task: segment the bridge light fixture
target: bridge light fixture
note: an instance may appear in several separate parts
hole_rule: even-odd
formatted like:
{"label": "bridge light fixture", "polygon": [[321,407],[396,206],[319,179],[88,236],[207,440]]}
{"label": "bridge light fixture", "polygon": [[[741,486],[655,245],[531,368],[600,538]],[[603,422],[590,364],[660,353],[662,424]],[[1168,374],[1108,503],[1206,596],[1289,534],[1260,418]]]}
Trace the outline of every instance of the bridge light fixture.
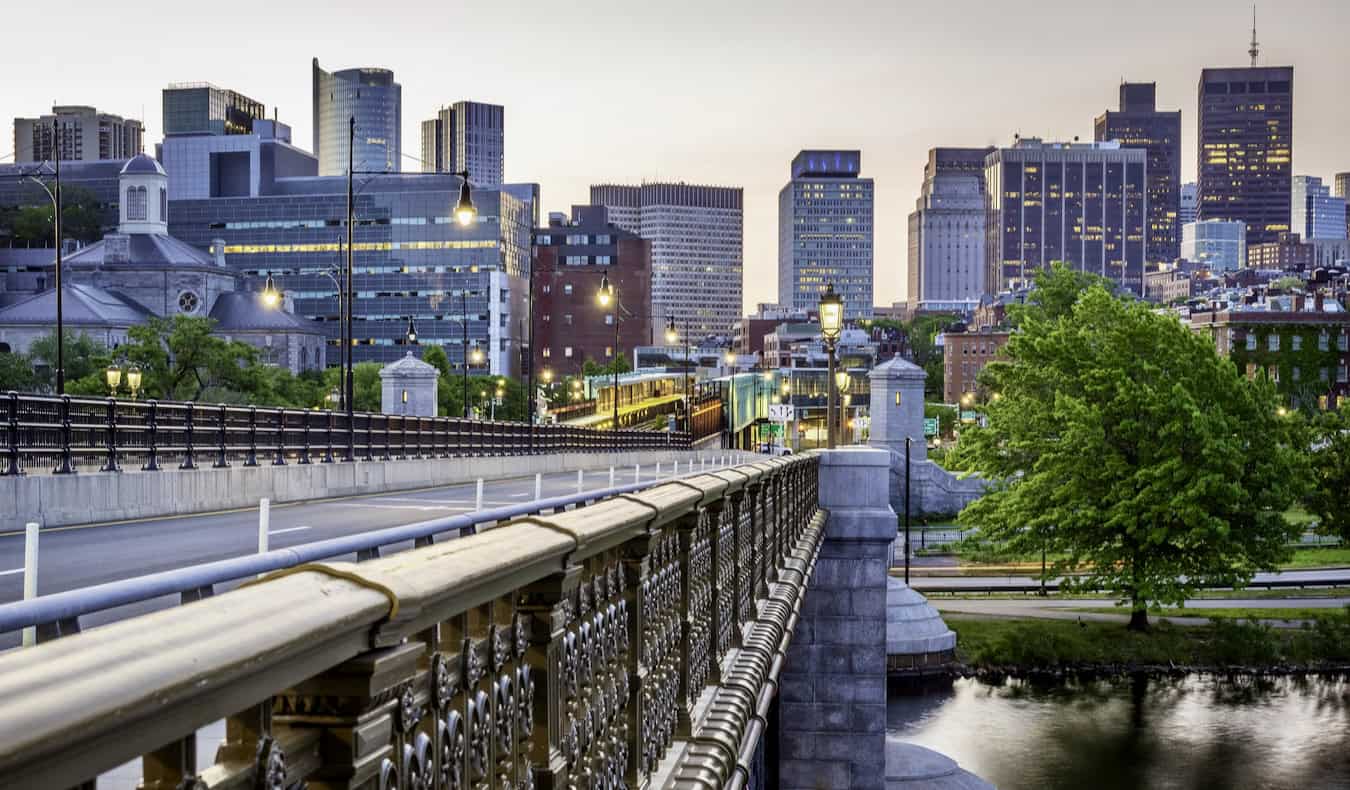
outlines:
{"label": "bridge light fixture", "polygon": [[417,344],[417,333],[414,318],[410,315],[406,332],[406,339],[409,344]]}
{"label": "bridge light fixture", "polygon": [[665,338],[668,344],[673,344],[678,341],[679,337],[673,317],[669,319],[669,321],[665,330]]}
{"label": "bridge light fixture", "polygon": [[608,277],[607,273],[602,273],[602,278],[600,286],[597,292],[597,301],[603,307],[608,307],[614,295],[614,288]]}
{"label": "bridge light fixture", "polygon": [[142,371],[138,366],[133,364],[128,369],[126,373],[127,380],[127,384],[131,392],[132,399],[136,400],[142,385]]}
{"label": "bridge light fixture", "polygon": [[835,291],[832,283],[827,285],[826,291],[821,297],[818,308],[822,335],[825,340],[832,343],[838,339],[842,331],[843,319],[843,304],[841,296]]}
{"label": "bridge light fixture", "polygon": [[462,226],[467,226],[473,223],[477,216],[477,210],[471,199],[471,191],[468,179],[469,173],[466,169],[456,174],[462,178],[462,183],[458,202],[454,213],[456,221]]}
{"label": "bridge light fixture", "polygon": [[266,279],[262,295],[262,299],[265,306],[269,308],[275,308],[280,302],[281,295],[275,285],[273,277],[269,274]]}
{"label": "bridge light fixture", "polygon": [[115,363],[108,366],[105,372],[105,379],[110,392],[110,396],[115,396],[121,380],[122,375],[122,371]]}

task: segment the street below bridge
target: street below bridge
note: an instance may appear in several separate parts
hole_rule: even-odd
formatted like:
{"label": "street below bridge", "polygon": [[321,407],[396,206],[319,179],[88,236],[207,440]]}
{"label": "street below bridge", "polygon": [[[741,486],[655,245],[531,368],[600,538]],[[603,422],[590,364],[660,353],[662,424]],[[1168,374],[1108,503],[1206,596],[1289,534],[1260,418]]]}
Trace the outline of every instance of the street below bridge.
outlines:
{"label": "street below bridge", "polygon": [[[40,532],[38,595],[46,595],[257,552],[260,512],[251,509],[45,529]],[[268,549],[278,549],[475,511],[476,482],[431,488],[334,499],[325,499],[271,504]],[[24,552],[24,537],[22,531],[0,533],[0,604],[22,600]],[[534,476],[484,480],[482,508],[521,505],[536,499]],[[578,493],[577,469],[541,475],[539,492],[544,499]],[[669,462],[659,468],[654,465],[615,467],[615,485],[669,478],[675,470]],[[584,470],[584,490],[600,490],[610,487],[609,466]],[[90,618],[90,626],[160,607],[148,602]],[[691,472],[687,463],[680,466],[680,475]],[[411,547],[411,542],[390,548],[395,551]],[[707,469],[717,468],[710,457]]]}

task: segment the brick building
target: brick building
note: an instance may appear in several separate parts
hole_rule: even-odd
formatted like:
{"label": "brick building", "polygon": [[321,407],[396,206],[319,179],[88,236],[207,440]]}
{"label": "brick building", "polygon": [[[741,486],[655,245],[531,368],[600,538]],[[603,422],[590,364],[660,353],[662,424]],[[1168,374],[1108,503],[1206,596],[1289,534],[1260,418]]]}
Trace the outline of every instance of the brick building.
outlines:
{"label": "brick building", "polygon": [[1006,331],[983,330],[974,332],[944,333],[942,337],[944,346],[944,402],[949,403],[959,403],[963,395],[970,393],[981,393],[975,380],[985,365],[996,359],[1002,359],[1001,352],[1011,334]]}
{"label": "brick building", "polygon": [[[605,366],[617,355],[652,342],[651,297],[652,262],[650,242],[611,223],[605,206],[574,206],[571,219],[560,213],[550,214],[548,227],[535,230],[533,246],[533,364],[536,372],[547,368],[559,376],[580,373],[585,359]],[[604,274],[616,290],[620,307],[618,331],[619,347],[615,348],[614,306],[600,306],[596,297]]]}
{"label": "brick building", "polygon": [[1302,271],[1313,268],[1314,256],[1313,245],[1303,242],[1298,233],[1280,233],[1275,241],[1248,245],[1247,252],[1247,264],[1248,268],[1290,271]]}

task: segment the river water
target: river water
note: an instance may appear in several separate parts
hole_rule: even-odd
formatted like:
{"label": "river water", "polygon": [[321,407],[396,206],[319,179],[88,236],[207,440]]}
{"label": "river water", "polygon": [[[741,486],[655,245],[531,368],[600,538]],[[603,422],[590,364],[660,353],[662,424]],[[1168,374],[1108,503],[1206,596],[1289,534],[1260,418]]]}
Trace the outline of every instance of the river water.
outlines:
{"label": "river water", "polygon": [[1135,790],[1350,790],[1350,682],[1339,680],[1229,680],[1191,674],[1180,679],[1126,679],[1047,685],[1012,680],[996,686],[972,680],[958,680],[950,688],[920,696],[889,695],[888,731],[943,753],[1003,790]]}

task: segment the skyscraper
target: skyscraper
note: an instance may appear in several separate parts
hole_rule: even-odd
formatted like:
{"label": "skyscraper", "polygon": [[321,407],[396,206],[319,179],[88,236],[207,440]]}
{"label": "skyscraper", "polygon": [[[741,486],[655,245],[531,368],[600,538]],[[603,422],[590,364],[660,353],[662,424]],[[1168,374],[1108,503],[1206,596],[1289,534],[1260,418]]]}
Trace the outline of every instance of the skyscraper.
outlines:
{"label": "skyscraper", "polygon": [[477,186],[494,187],[502,183],[504,176],[504,107],[497,105],[468,101],[461,101],[448,108],[441,109],[434,118],[421,122],[422,168],[424,172],[461,172],[467,170],[471,184]]}
{"label": "skyscraper", "polygon": [[728,336],[741,316],[743,287],[743,190],[738,187],[705,186],[680,183],[650,183],[639,186],[595,185],[590,188],[590,204],[606,206],[611,223],[651,241],[652,276],[651,295],[652,326],[660,330],[672,317],[681,331],[698,341],[711,335]]}
{"label": "skyscraper", "polygon": [[1311,176],[1294,176],[1292,180],[1291,201],[1291,229],[1305,241],[1324,240],[1346,239],[1346,198],[1332,195],[1329,188],[1320,178]]}
{"label": "skyscraper", "polygon": [[1181,111],[1158,111],[1156,107],[1156,83],[1134,83],[1122,82],[1119,91],[1119,110],[1105,112],[1094,120],[1094,134],[1097,141],[1117,140],[1126,148],[1144,148],[1147,152],[1148,233],[1145,260],[1152,262],[1172,262],[1179,254],[1179,198],[1181,151]]}
{"label": "skyscraper", "polygon": [[873,179],[859,177],[861,156],[858,150],[803,150],[792,160],[790,181],[779,192],[779,242],[778,295],[780,307],[802,310],[817,310],[820,295],[831,283],[844,300],[845,319],[871,318],[873,306]]}
{"label": "skyscraper", "polygon": [[253,124],[257,120],[266,118],[266,109],[264,104],[237,92],[206,83],[178,83],[170,85],[162,91],[163,130],[166,137],[185,135],[227,135],[250,134],[254,132]]}
{"label": "skyscraper", "polygon": [[1194,182],[1189,182],[1182,185],[1180,191],[1180,198],[1178,220],[1180,225],[1184,225],[1198,220],[1198,185]]}
{"label": "skyscraper", "polygon": [[924,184],[914,212],[909,215],[909,247],[907,271],[908,303],[919,309],[972,309],[985,292],[985,157],[995,149],[985,148],[931,148],[924,172]]}
{"label": "skyscraper", "polygon": [[1056,143],[1021,137],[1012,148],[996,149],[986,160],[988,289],[992,292],[1024,285],[1054,261],[1065,261],[1070,267],[1109,278],[1142,296],[1147,207],[1147,151],[1136,148],[1122,148],[1118,142]]}
{"label": "skyscraper", "polygon": [[[128,159],[143,152],[143,126],[141,121],[107,113],[100,113],[93,106],[53,106],[52,113],[35,118],[14,118],[14,162],[29,162],[53,160],[58,149],[61,161],[87,161]],[[53,125],[59,126],[59,134],[54,138]]]}
{"label": "skyscraper", "polygon": [[1199,84],[1198,155],[1199,219],[1241,220],[1247,224],[1247,245],[1276,241],[1280,233],[1289,232],[1293,142],[1293,67],[1251,67],[1203,69]]}
{"label": "skyscraper", "polygon": [[359,171],[397,172],[401,170],[401,85],[394,81],[393,71],[380,68],[355,68],[332,72],[322,70],[316,57],[312,64],[313,113],[313,152],[319,161],[319,176],[346,174],[348,159],[348,118],[355,118],[353,169]]}
{"label": "skyscraper", "polygon": [[1343,198],[1347,200],[1346,214],[1346,220],[1347,238],[1350,238],[1350,172],[1342,172],[1335,175],[1335,185],[1334,194],[1338,197]]}

